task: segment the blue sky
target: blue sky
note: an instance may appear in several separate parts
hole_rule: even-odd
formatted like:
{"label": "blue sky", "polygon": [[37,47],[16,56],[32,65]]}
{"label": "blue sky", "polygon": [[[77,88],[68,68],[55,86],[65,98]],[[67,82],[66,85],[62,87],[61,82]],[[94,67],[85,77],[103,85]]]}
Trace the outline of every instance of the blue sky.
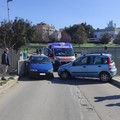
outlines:
{"label": "blue sky", "polygon": [[[9,2],[10,14],[10,19],[12,20],[16,17],[23,18],[28,20],[35,24],[42,22],[43,22],[54,25],[56,28],[57,29],[71,26],[75,24],[81,24],[79,23],[85,22],[88,24],[92,25],[95,29],[98,28],[104,28],[106,27],[108,22],[112,20],[113,20],[114,23],[116,23],[117,27],[120,27],[120,13],[119,15],[120,7],[120,0],[14,0],[11,2]],[[0,21],[4,20],[2,19],[7,19],[7,0],[0,0]]]}

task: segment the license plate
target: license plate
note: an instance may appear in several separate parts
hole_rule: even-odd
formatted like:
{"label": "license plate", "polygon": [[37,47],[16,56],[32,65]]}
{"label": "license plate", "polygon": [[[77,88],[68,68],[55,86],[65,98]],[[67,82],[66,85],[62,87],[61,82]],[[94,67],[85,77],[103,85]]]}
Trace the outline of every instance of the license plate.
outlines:
{"label": "license plate", "polygon": [[40,73],[40,75],[45,75],[45,73]]}

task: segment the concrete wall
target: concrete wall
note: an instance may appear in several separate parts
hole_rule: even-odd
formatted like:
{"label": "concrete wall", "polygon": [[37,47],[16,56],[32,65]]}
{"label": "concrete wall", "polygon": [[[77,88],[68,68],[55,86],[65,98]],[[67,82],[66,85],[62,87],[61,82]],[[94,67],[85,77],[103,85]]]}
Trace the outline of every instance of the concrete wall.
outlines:
{"label": "concrete wall", "polygon": [[18,63],[18,73],[19,77],[21,77],[25,75],[25,60],[19,60]]}
{"label": "concrete wall", "polygon": [[[10,50],[10,52],[9,53],[11,66],[9,67],[8,72],[16,71],[18,66],[18,60],[20,59],[20,55],[19,52],[14,51],[16,50]],[[0,49],[0,74],[1,72],[1,56],[4,51],[3,49]]]}

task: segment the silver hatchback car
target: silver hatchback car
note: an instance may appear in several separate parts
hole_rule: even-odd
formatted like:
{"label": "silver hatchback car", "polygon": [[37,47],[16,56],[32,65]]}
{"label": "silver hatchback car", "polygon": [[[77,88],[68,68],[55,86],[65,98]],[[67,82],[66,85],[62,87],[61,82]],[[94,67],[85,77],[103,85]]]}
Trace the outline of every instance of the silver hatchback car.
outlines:
{"label": "silver hatchback car", "polygon": [[93,53],[95,54],[86,54],[81,56],[74,61],[68,64],[63,65],[59,67],[58,71],[58,75],[59,75],[61,79],[67,79],[71,77],[93,77],[100,78],[101,81],[106,82],[110,81],[114,75],[115,76],[117,73],[117,69],[115,65],[115,63],[112,58],[112,55],[111,54],[101,53],[95,53],[97,54]]}

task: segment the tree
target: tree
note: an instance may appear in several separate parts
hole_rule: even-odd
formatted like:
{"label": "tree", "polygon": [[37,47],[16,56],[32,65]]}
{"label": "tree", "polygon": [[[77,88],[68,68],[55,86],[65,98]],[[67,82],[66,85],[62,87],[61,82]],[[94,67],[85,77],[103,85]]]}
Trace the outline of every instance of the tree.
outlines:
{"label": "tree", "polygon": [[74,42],[77,43],[82,44],[87,41],[87,36],[85,30],[81,24],[75,33],[74,36]]}
{"label": "tree", "polygon": [[35,30],[33,39],[32,43],[33,41],[38,43],[43,42],[43,36],[42,38],[43,34],[42,29],[37,28],[37,26],[34,26]]}
{"label": "tree", "polygon": [[116,27],[116,24],[113,23],[113,21],[109,21],[109,23],[107,25],[107,29],[112,29]]}
{"label": "tree", "polygon": [[113,42],[116,44],[120,44],[120,31]]}
{"label": "tree", "polygon": [[94,30],[92,26],[91,25],[87,25],[87,23],[82,23],[80,24],[84,27],[87,37],[89,38],[93,37],[93,32]]}
{"label": "tree", "polygon": [[8,23],[5,19],[3,22],[1,22],[0,30],[1,34],[0,32],[0,37],[1,47],[10,47],[10,43],[13,36],[11,35],[13,34],[10,34],[12,30],[11,29],[12,24],[10,20]]}
{"label": "tree", "polygon": [[13,23],[12,26],[13,34],[12,45],[15,45],[13,46],[16,50],[19,46],[20,48],[23,44],[24,45],[29,42],[32,41],[34,33],[34,30],[35,32],[33,25],[32,27],[31,21],[30,23],[27,19],[26,22],[24,19],[20,19],[16,18]]}
{"label": "tree", "polygon": [[56,37],[52,34],[50,35],[49,36],[49,42],[54,42],[58,41]]}
{"label": "tree", "polygon": [[62,36],[60,40],[60,41],[65,42],[71,42],[71,38],[69,34],[64,30],[61,32]]}
{"label": "tree", "polygon": [[111,40],[111,35],[109,33],[105,33],[100,39],[100,43],[104,44],[108,44]]}
{"label": "tree", "polygon": [[[83,37],[87,38],[85,37],[89,38],[93,36],[93,30],[94,30],[92,26],[90,25],[85,24],[87,23],[82,23],[80,24],[75,24],[72,26],[64,28],[64,29],[66,32],[67,33],[70,35],[71,39],[72,42],[76,42],[76,43],[78,42],[73,40],[75,40],[76,32],[80,30],[78,30],[80,26],[80,29],[82,25],[82,29],[81,30],[85,32],[83,32],[85,36]],[[86,39],[84,39],[85,41],[83,42],[86,42]]]}
{"label": "tree", "polygon": [[64,29],[66,33],[68,33],[70,35],[72,43],[73,41],[74,43],[73,39],[74,41],[74,35],[77,30],[79,27],[79,25],[78,25],[74,24],[76,25],[71,26],[67,28],[67,27]]}
{"label": "tree", "polygon": [[0,38],[1,46],[6,47],[12,48],[17,50],[17,49],[23,45],[25,45],[27,42],[32,41],[34,30],[34,29],[30,22],[27,20],[15,18],[15,19],[12,23],[12,21],[7,22],[5,19],[1,24],[0,29]]}

